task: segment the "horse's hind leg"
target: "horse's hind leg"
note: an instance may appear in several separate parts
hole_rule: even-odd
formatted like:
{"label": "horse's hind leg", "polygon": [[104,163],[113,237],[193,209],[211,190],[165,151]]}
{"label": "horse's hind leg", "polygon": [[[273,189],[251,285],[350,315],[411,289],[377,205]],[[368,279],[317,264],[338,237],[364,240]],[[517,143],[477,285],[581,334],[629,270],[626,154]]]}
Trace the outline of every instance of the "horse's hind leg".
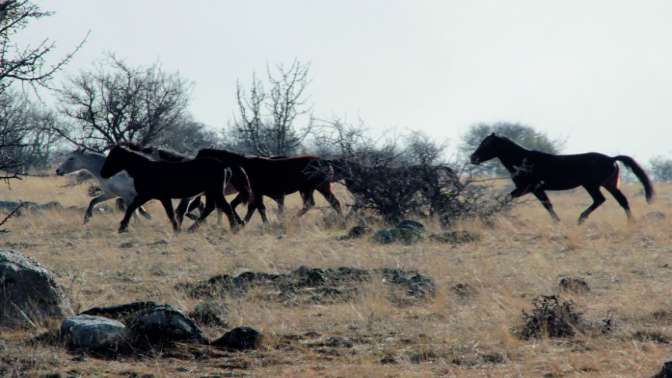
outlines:
{"label": "horse's hind leg", "polygon": [[533,193],[537,199],[541,202],[544,207],[555,221],[559,223],[560,219],[554,210],[551,201],[543,190],[537,190],[533,192]]}
{"label": "horse's hind leg", "polygon": [[194,232],[200,225],[203,221],[215,208],[215,200],[212,195],[210,195],[206,194],[206,202],[205,207],[203,211],[200,215],[198,219],[193,223],[189,229],[189,232]]}
{"label": "horse's hind leg", "polygon": [[585,221],[588,216],[603,203],[604,203],[606,199],[600,191],[599,186],[593,187],[594,186],[588,187],[583,186],[588,192],[591,196],[593,200],[593,204],[592,204],[585,210],[581,214],[577,223],[581,224]]}
{"label": "horse's hind leg", "polygon": [[313,191],[311,190],[312,191],[300,192],[300,193],[303,200],[303,208],[297,213],[297,217],[301,217],[315,205],[315,201],[313,195]]}
{"label": "horse's hind leg", "polygon": [[96,204],[105,201],[114,197],[115,196],[107,193],[104,193],[99,196],[96,197],[91,200],[87,209],[84,216],[84,220],[83,223],[86,224],[92,216],[93,214],[93,209]]}
{"label": "horse's hind leg", "polygon": [[605,187],[618,202],[624,210],[629,221],[632,221],[632,217],[630,209],[628,200],[618,187],[613,186],[609,185],[605,185]]}
{"label": "horse's hind leg", "polygon": [[215,201],[217,208],[226,214],[229,221],[232,232],[237,232],[242,224],[243,224],[233,208],[231,206],[226,200],[223,195],[215,197]]}
{"label": "horse's hind leg", "polygon": [[321,184],[317,189],[325,198],[339,215],[342,214],[340,202],[336,197],[331,190],[330,183]]}
{"label": "horse's hind leg", "polygon": [[176,233],[180,231],[180,226],[175,217],[175,215],[172,202],[170,198],[163,198],[159,200],[162,204],[170,221],[174,231]]}

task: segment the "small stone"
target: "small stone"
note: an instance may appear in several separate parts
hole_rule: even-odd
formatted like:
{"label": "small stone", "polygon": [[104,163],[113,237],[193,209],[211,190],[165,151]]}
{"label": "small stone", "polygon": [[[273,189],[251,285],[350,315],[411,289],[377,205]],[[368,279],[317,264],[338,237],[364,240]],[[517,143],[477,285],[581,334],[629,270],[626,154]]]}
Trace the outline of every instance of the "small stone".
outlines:
{"label": "small stone", "polygon": [[590,291],[590,288],[588,284],[584,279],[575,277],[562,277],[559,282],[559,288],[561,291],[574,293],[577,294],[584,294]]}
{"label": "small stone", "polygon": [[263,337],[261,333],[250,327],[237,327],[226,333],[221,337],[213,342],[212,345],[222,348],[234,350],[242,350],[257,349],[260,345]]}

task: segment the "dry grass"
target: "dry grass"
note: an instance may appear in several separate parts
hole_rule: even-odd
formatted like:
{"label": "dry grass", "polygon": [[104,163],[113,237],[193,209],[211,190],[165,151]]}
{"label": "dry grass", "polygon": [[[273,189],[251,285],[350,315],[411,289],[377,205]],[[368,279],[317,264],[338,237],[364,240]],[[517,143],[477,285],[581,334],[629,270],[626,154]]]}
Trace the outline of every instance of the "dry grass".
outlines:
{"label": "dry grass", "polygon": [[[261,351],[236,354],[208,350],[210,358],[198,360],[191,354],[119,361],[75,358],[58,347],[29,345],[24,341],[44,330],[4,332],[0,335],[0,364],[11,365],[20,376],[57,372],[74,376],[149,374],[157,376],[203,376],[233,369],[256,376],[524,376],[578,376],[629,377],[653,375],[665,360],[672,360],[672,345],[637,337],[637,332],[654,332],[672,337],[672,268],[671,217],[657,221],[647,220],[643,215],[656,210],[667,213],[672,201],[672,188],[658,185],[659,199],[653,206],[646,206],[638,185],[625,185],[638,221],[630,225],[614,200],[610,199],[581,228],[575,225],[576,217],[589,202],[589,196],[581,191],[550,195],[563,222],[556,226],[538,203],[526,201],[516,206],[513,214],[489,228],[477,223],[463,223],[460,228],[480,234],[480,241],[456,246],[427,241],[412,245],[378,245],[365,239],[344,241],[335,240],[345,229],[325,227],[321,210],[314,210],[298,221],[263,228],[257,219],[236,236],[213,221],[194,234],[173,235],[161,208],[152,202],[149,207],[155,219],[132,222],[129,234],[116,234],[120,213],[96,215],[90,224],[82,226],[83,207],[87,204],[86,185],[65,188],[66,178],[31,178],[0,190],[2,200],[20,199],[41,202],[57,200],[65,206],[80,207],[14,218],[7,225],[10,232],[1,236],[0,247],[18,249],[50,268],[70,294],[76,310],[146,299],[169,303],[188,311],[198,303],[173,287],[176,283],[200,280],[220,273],[235,274],[248,270],[286,272],[302,265],[321,268],[345,266],[364,268],[397,267],[417,270],[434,278],[438,287],[434,301],[399,308],[386,299],[381,285],[368,285],[363,296],[347,304],[290,306],[262,300],[252,292],[243,298],[223,299],[230,308],[229,326],[250,325],[268,335]],[[590,284],[591,292],[568,296],[588,320],[614,319],[616,327],[611,334],[581,334],[571,339],[522,341],[515,336],[522,310],[529,310],[532,297],[558,292],[558,280],[564,276],[582,277]],[[343,336],[353,340],[353,348],[318,348],[315,342],[329,336]],[[468,284],[477,292],[470,298],[461,298],[450,288],[459,283]],[[205,328],[209,337],[219,337],[225,329]],[[298,208],[298,198],[289,198],[289,212]],[[383,364],[380,360],[391,356],[397,363]]]}

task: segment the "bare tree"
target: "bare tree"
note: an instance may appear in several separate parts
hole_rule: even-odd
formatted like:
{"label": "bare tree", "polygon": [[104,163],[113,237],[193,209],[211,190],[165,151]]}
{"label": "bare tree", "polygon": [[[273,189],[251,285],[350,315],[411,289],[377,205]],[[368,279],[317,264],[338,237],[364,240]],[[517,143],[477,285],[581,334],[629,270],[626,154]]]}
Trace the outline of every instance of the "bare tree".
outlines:
{"label": "bare tree", "polygon": [[[237,86],[236,97],[239,113],[235,121],[233,128],[238,144],[249,152],[264,156],[292,154],[299,148],[312,129],[313,121],[310,115],[311,108],[308,104],[306,90],[310,82],[309,77],[309,65],[294,61],[289,67],[282,65],[276,66],[274,70],[267,68],[267,83],[269,90],[265,89],[264,84],[253,74],[252,81],[247,92],[239,82]],[[297,124],[300,117],[308,117],[307,124],[301,128]]]}
{"label": "bare tree", "polygon": [[5,0],[0,2],[0,92],[4,92],[13,82],[22,82],[46,86],[49,80],[53,78],[54,74],[65,66],[82,45],[84,40],[69,54],[53,64],[47,63],[47,57],[54,48],[56,44],[49,39],[45,39],[36,46],[23,48],[14,43],[13,40],[16,34],[26,28],[31,21],[52,15],[52,12],[44,11],[38,6],[27,0]]}
{"label": "bare tree", "polygon": [[113,145],[124,142],[134,142],[144,145],[154,142],[163,132],[177,126],[184,119],[189,101],[189,84],[176,73],[167,73],[157,64],[147,67],[132,67],[110,54],[95,70],[83,71],[71,79],[60,89],[61,99],[60,111],[73,122],[68,126],[55,129],[61,136],[78,146],[97,151],[103,151]]}
{"label": "bare tree", "polygon": [[0,165],[5,166],[5,172],[10,173],[12,178],[31,168],[42,168],[46,166],[58,141],[57,135],[51,130],[58,121],[54,113],[48,110],[44,110],[37,104],[29,100],[26,95],[9,89],[0,95],[0,143],[3,147],[0,151]]}
{"label": "bare tree", "polygon": [[22,168],[22,161],[17,160],[17,153],[27,146],[26,137],[28,133],[37,131],[26,129],[33,125],[28,122],[15,123],[17,117],[24,117],[28,114],[24,112],[17,112],[20,103],[14,101],[15,93],[8,94],[9,88],[16,83],[27,83],[34,86],[46,86],[51,78],[68,63],[81,44],[65,57],[54,63],[50,64],[47,59],[55,46],[53,41],[45,39],[36,46],[21,47],[14,42],[15,36],[29,25],[34,20],[53,15],[51,12],[44,11],[30,1],[26,0],[5,0],[0,2],[0,103],[0,173],[0,178],[8,179],[17,178]]}

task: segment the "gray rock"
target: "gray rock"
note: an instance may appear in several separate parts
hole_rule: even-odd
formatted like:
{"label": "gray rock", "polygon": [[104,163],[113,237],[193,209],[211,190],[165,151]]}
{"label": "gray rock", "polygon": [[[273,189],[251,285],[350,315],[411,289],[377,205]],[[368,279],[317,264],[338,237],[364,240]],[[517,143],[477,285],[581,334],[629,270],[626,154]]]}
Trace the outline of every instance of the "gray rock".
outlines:
{"label": "gray rock", "polygon": [[578,294],[584,294],[589,292],[590,288],[588,284],[584,279],[576,277],[562,277],[559,282],[559,287],[560,291],[573,293]]}
{"label": "gray rock", "polygon": [[250,327],[237,327],[226,333],[221,337],[213,342],[212,345],[222,348],[234,350],[242,350],[257,349],[260,345],[263,337],[261,333]]}
{"label": "gray rock", "polygon": [[339,237],[338,236],[338,240],[344,240],[357,239],[362,237],[371,231],[370,227],[360,225],[359,226],[355,226],[351,228],[347,234]]}
{"label": "gray rock", "polygon": [[15,327],[34,326],[49,318],[63,318],[73,314],[69,301],[61,288],[55,281],[53,275],[36,261],[23,255],[19,252],[11,250],[0,250],[0,326],[9,327]]}
{"label": "gray rock", "polygon": [[201,330],[192,319],[189,318],[180,311],[169,305],[160,305],[145,310],[138,313],[128,324],[132,334],[134,344],[139,347],[153,347],[180,341],[188,341],[202,343],[207,341]]}
{"label": "gray rock", "polygon": [[649,221],[661,221],[665,219],[666,217],[665,213],[664,213],[660,211],[654,211],[647,213],[644,218]]}
{"label": "gray rock", "polygon": [[410,229],[415,230],[420,232],[424,232],[425,228],[423,224],[419,222],[412,220],[407,219],[400,221],[397,226],[397,228],[402,229]]}
{"label": "gray rock", "polygon": [[72,350],[86,352],[95,354],[114,355],[126,349],[128,341],[128,331],[124,324],[116,320],[103,317],[87,315],[78,315],[67,319],[62,323],[60,334],[67,347]]}
{"label": "gray rock", "polygon": [[381,229],[377,231],[376,231],[373,236],[373,240],[381,244],[389,244],[394,243],[396,239],[394,235],[391,230],[387,229]]}

